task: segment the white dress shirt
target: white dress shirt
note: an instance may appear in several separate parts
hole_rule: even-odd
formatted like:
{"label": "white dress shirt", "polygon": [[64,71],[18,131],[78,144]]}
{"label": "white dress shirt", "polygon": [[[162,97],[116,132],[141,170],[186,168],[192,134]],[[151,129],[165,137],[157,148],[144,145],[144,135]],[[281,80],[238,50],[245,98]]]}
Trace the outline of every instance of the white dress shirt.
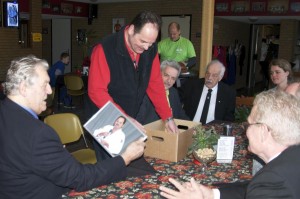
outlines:
{"label": "white dress shirt", "polygon": [[[217,83],[212,89],[210,102],[207,116],[206,123],[208,123],[214,120],[216,101],[217,97],[218,85]],[[199,122],[201,117],[205,101],[208,91],[209,88],[208,88],[204,85],[200,99],[196,113],[192,121]]]}

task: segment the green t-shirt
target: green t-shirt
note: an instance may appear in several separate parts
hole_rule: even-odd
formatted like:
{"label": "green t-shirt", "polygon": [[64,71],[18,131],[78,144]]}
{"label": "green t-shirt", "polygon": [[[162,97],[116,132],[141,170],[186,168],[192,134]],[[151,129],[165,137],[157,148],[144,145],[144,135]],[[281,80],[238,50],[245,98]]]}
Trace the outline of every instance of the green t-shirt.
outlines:
{"label": "green t-shirt", "polygon": [[190,40],[187,39],[183,37],[180,37],[180,39],[174,42],[169,38],[167,38],[163,40],[158,43],[158,51],[160,55],[160,61],[169,60],[174,60],[178,62],[187,62],[189,58],[194,57],[196,56],[195,51],[193,45]]}

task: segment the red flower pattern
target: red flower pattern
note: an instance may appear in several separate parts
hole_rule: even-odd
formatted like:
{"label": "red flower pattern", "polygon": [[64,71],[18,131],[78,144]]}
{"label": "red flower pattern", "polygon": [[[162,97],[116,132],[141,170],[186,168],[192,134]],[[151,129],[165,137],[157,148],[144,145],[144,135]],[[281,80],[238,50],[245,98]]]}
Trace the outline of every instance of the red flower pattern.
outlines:
{"label": "red flower pattern", "polygon": [[[156,169],[157,173],[153,175],[149,175],[138,177],[131,177],[119,182],[106,185],[84,192],[79,192],[71,191],[65,196],[63,198],[74,199],[83,198],[90,199],[99,198],[97,199],[104,198],[113,199],[122,197],[125,198],[136,198],[140,199],[161,198],[159,188],[160,184],[173,189],[175,188],[169,183],[169,178],[173,178],[183,182],[189,181],[192,176],[198,181],[213,188],[212,184],[232,182],[238,180],[247,180],[251,179],[252,165],[252,155],[247,150],[247,139],[245,135],[245,131],[241,125],[236,125],[235,123],[233,133],[236,139],[234,157],[231,164],[220,164],[215,161],[208,165],[204,172],[201,165],[196,165],[193,161],[193,157],[191,156],[184,159],[178,162],[171,162],[155,158],[147,157],[144,158]],[[222,125],[215,125],[216,132],[222,132],[223,130]]]}

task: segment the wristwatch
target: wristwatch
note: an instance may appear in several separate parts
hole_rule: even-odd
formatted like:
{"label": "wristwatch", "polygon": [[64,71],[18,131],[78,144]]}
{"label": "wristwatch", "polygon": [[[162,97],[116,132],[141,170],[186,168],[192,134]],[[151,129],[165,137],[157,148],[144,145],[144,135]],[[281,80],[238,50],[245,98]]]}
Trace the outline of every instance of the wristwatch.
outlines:
{"label": "wristwatch", "polygon": [[168,122],[172,120],[174,120],[174,118],[172,117],[167,118],[165,121]]}

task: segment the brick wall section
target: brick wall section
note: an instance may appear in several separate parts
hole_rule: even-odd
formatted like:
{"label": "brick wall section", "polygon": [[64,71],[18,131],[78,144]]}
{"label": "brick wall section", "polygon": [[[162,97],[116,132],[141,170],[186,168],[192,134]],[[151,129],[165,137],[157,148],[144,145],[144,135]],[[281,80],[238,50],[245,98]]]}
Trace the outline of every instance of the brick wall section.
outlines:
{"label": "brick wall section", "polygon": [[291,62],[295,60],[294,54],[296,46],[296,42],[298,38],[298,35],[299,21],[295,20],[282,20],[280,26],[280,40],[279,47],[280,45],[278,56],[279,58],[283,58]]}
{"label": "brick wall section", "polygon": [[[39,57],[41,57],[42,53],[42,42],[34,43],[33,43],[31,48],[25,48],[27,49],[21,48],[21,47],[18,43],[19,38],[18,37],[18,33],[19,35],[18,29],[0,27],[0,81],[4,81],[5,80],[5,76],[11,60],[16,57],[24,56],[29,54],[33,54]],[[32,14],[29,26],[31,26],[32,30],[32,32],[41,32],[41,25],[42,21],[40,20],[41,18],[41,2],[43,1],[37,0],[32,0],[30,4],[30,9],[32,10]]]}

